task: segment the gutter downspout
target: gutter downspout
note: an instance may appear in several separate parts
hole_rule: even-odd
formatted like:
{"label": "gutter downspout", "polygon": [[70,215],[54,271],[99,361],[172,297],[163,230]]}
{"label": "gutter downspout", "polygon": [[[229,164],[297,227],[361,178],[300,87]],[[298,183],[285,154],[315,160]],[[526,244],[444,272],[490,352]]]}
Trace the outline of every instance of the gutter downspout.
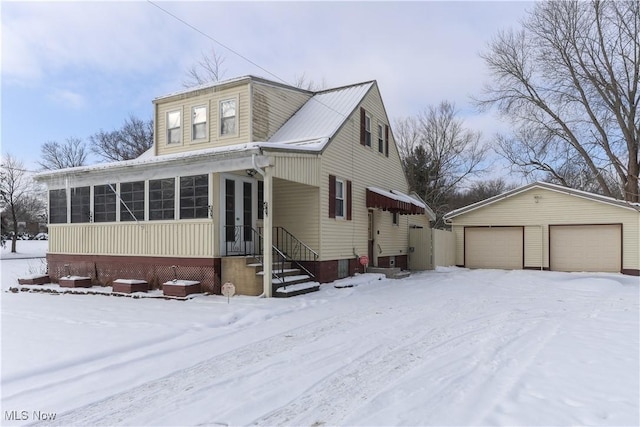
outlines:
{"label": "gutter downspout", "polygon": [[269,207],[272,205],[272,187],[273,183],[272,176],[268,169],[263,170],[258,167],[255,158],[255,154],[252,154],[252,164],[254,168],[259,174],[263,176],[264,182],[264,205],[261,207],[264,213],[263,218],[263,294],[260,295],[268,298],[272,296],[272,268],[273,264],[272,255],[272,247],[273,239],[272,235],[273,229],[273,221]]}

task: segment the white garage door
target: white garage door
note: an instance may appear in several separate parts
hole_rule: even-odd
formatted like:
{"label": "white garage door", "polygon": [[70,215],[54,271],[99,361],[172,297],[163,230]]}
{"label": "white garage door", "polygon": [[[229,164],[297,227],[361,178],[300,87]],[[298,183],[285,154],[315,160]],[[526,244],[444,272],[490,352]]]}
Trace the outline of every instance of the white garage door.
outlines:
{"label": "white garage door", "polygon": [[622,227],[619,223],[611,225],[583,225],[563,226],[549,225],[550,241],[550,269],[556,271],[620,272],[622,255]]}
{"label": "white garage door", "polygon": [[465,255],[465,267],[471,268],[523,269],[523,237],[524,235],[522,227],[465,227],[464,233]]}

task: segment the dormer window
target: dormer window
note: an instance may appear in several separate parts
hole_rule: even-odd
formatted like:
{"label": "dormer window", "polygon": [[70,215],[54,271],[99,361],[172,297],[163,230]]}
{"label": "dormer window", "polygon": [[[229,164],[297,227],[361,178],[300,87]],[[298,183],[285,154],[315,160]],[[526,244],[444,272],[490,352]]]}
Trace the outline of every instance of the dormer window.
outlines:
{"label": "dormer window", "polygon": [[167,113],[167,144],[177,144],[181,143],[181,115],[180,111],[171,111]]}
{"label": "dormer window", "polygon": [[192,140],[201,140],[207,137],[207,106],[198,106],[192,108]]}
{"label": "dormer window", "polygon": [[229,100],[225,100],[220,102],[220,135],[232,135],[236,134],[236,99],[231,99]]}

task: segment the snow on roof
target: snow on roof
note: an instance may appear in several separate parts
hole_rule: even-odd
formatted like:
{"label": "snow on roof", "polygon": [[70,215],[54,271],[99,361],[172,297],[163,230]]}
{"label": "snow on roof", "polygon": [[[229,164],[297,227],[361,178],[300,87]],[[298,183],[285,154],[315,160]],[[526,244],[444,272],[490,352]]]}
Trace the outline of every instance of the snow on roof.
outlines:
{"label": "snow on roof", "polygon": [[289,144],[297,142],[323,139],[327,141],[331,138],[362,100],[375,82],[372,81],[317,93],[302,106],[269,140],[269,143],[285,143]]}
{"label": "snow on roof", "polygon": [[630,208],[640,212],[640,203],[634,203],[621,200],[610,197],[571,188],[547,182],[537,181],[492,197],[457,209],[449,212],[444,215],[444,219],[449,219],[493,203],[506,198],[516,195],[534,188],[542,188],[547,190],[560,192],[571,195],[626,208]]}
{"label": "snow on roof", "polygon": [[265,143],[247,143],[234,145],[182,152],[157,156],[150,156],[145,153],[136,159],[106,163],[100,163],[91,165],[41,172],[34,175],[34,179],[44,179],[51,177],[73,173],[91,172],[105,170],[135,166],[155,164],[172,162],[178,160],[182,160],[203,157],[219,156],[237,154],[257,150]]}
{"label": "snow on roof", "polygon": [[251,80],[286,88],[297,91],[310,93],[312,92],[285,83],[271,80],[261,77],[253,75],[247,75],[220,81],[210,82],[169,93],[155,98],[154,102],[167,98],[187,94],[189,93],[221,86],[228,85],[246,80]]}
{"label": "snow on roof", "polygon": [[425,208],[428,206],[421,201],[415,198],[396,190],[392,190],[388,191],[375,187],[367,187],[367,189],[371,191],[389,198],[395,200],[401,201],[401,202],[413,204],[421,208]]}

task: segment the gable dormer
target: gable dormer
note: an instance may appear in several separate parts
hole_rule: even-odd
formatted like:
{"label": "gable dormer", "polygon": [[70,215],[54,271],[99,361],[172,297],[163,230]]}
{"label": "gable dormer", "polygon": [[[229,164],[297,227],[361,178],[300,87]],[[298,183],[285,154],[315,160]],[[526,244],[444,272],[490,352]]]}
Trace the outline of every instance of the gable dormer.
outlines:
{"label": "gable dormer", "polygon": [[155,154],[160,155],[255,142],[265,141],[279,129],[314,93],[308,91],[251,76],[239,78],[196,87],[157,98],[153,101],[155,114]]}

